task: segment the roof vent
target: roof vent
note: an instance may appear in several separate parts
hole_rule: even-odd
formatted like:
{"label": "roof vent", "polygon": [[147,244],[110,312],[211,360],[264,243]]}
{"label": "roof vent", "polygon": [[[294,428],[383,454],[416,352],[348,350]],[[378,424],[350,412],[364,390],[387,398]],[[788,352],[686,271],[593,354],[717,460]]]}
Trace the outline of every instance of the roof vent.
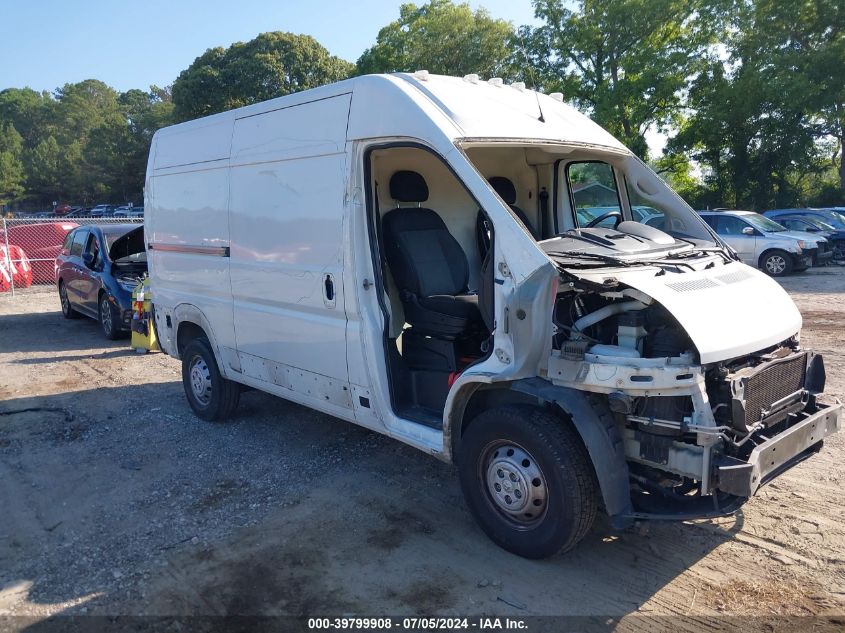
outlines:
{"label": "roof vent", "polygon": [[525,83],[523,82],[514,82],[511,86],[516,89],[520,91],[524,91],[525,89]]}
{"label": "roof vent", "polygon": [[559,102],[563,102],[563,94],[559,92],[554,92],[549,94],[550,97],[555,100]]}
{"label": "roof vent", "polygon": [[429,78],[429,71],[425,70],[418,70],[413,73],[413,76],[417,79],[421,81],[427,81]]}
{"label": "roof vent", "polygon": [[479,82],[479,75],[477,74],[468,74],[463,77],[464,81],[466,81],[473,84],[478,84]]}
{"label": "roof vent", "polygon": [[489,78],[488,83],[493,86],[500,87],[503,85],[503,79],[498,77]]}

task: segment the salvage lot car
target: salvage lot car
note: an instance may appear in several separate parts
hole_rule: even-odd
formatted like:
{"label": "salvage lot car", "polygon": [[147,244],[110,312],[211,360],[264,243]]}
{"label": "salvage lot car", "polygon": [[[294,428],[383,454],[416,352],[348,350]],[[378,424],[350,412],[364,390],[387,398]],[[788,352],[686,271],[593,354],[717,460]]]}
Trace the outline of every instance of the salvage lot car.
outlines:
{"label": "salvage lot car", "polygon": [[[600,503],[618,528],[641,518],[693,518],[731,514],[768,481],[821,447],[821,441],[840,427],[841,405],[821,402],[825,376],[822,358],[800,347],[801,316],[779,284],[744,264],[663,181],[609,134],[555,98],[512,87],[419,73],[359,78],[159,130],[154,137],[145,187],[145,216],[157,329],[163,350],[182,361],[184,393],[196,414],[208,420],[227,419],[237,405],[242,384],[267,391],[381,432],[448,461],[456,461],[468,506],[487,536],[505,549],[533,559],[570,549],[589,531]],[[618,204],[579,227],[575,194],[593,177]],[[665,231],[636,222],[630,209],[635,198],[665,215]],[[495,177],[509,180],[507,199],[488,182]],[[513,209],[529,209],[527,228]],[[384,105],[377,117],[371,111],[373,101]]]}
{"label": "salvage lot car", "polygon": [[[734,249],[745,264],[758,267],[769,275],[777,277],[804,270],[812,265],[819,250],[819,242],[824,239],[813,234],[795,233],[762,215],[747,211],[726,211],[698,212],[702,217],[730,247]],[[830,251],[828,259],[833,255]]]}
{"label": "salvage lot car", "polygon": [[131,318],[131,294],[146,271],[146,256],[142,226],[130,224],[80,226],[67,235],[57,258],[55,275],[63,316],[68,319],[75,318],[81,314],[98,320],[107,339],[115,339],[128,330]]}

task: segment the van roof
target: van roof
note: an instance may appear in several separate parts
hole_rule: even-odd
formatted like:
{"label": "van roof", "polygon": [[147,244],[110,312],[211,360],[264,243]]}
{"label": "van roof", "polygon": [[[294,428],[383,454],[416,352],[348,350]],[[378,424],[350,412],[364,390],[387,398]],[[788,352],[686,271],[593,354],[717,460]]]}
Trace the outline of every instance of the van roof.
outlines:
{"label": "van roof", "polygon": [[367,75],[270,100],[162,129],[156,135],[160,138],[187,131],[191,128],[212,126],[216,123],[236,119],[341,95],[353,95],[349,116],[347,139],[398,137],[415,137],[429,141],[436,145],[452,145],[458,140],[493,141],[525,141],[592,145],[627,153],[626,148],[610,134],[576,109],[549,96],[515,84],[509,85],[487,81],[474,81],[474,77],[463,78],[419,73],[398,73],[389,75]]}

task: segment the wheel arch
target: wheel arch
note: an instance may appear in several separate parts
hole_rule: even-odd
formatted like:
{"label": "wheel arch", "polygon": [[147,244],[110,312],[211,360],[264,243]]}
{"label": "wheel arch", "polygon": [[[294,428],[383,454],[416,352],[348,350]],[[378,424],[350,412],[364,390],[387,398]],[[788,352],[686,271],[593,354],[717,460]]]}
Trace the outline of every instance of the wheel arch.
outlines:
{"label": "wheel arch", "polygon": [[630,526],[633,509],[631,501],[629,475],[623,442],[611,413],[598,395],[554,385],[540,378],[528,378],[505,383],[491,383],[475,382],[466,384],[451,398],[452,406],[444,422],[444,449],[448,451],[448,459],[453,460],[459,450],[461,437],[479,413],[491,407],[509,404],[529,404],[554,408],[563,423],[571,423],[577,431],[587,451],[598,482],[605,508],[615,528]]}
{"label": "wheel arch", "polygon": [[227,378],[227,368],[222,361],[222,357],[213,328],[203,312],[196,306],[189,304],[180,304],[172,311],[173,327],[175,334],[175,347],[176,358],[181,359],[182,353],[191,340],[203,336],[208,339],[221,373]]}
{"label": "wheel arch", "polygon": [[793,254],[786,250],[782,248],[776,247],[770,247],[762,252],[758,258],[757,262],[758,268],[762,269],[764,260],[770,255],[774,253],[781,253],[786,256],[789,261],[792,261]]}

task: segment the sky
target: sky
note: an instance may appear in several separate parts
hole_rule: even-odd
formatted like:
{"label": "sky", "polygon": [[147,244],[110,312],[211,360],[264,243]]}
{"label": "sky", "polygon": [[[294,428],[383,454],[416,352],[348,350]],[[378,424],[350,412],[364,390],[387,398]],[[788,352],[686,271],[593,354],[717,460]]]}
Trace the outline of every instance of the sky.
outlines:
{"label": "sky", "polygon": [[[252,39],[263,31],[287,31],[312,35],[333,54],[352,62],[375,42],[379,29],[398,17],[401,0],[321,0],[312,2],[287,0],[121,0],[0,0],[0,88],[21,87],[52,91],[65,84],[92,78],[100,80],[120,91],[136,88],[147,90],[150,85],[167,86],[206,49]],[[468,0],[473,10],[484,6],[493,17],[506,19],[517,27],[524,24],[538,25],[530,0]],[[665,143],[664,135],[649,130],[646,137],[653,155],[659,155]]]}
{"label": "sky", "polygon": [[[37,90],[53,90],[67,83],[92,78],[100,80],[120,91],[168,85],[206,49],[252,39],[261,32],[284,31],[312,35],[333,54],[353,63],[375,41],[380,28],[398,18],[401,0],[323,0],[315,1],[271,0],[102,0],[0,0],[0,89],[27,86]],[[530,0],[469,0],[473,9],[483,6],[495,17],[509,20],[515,25],[536,24]]]}

